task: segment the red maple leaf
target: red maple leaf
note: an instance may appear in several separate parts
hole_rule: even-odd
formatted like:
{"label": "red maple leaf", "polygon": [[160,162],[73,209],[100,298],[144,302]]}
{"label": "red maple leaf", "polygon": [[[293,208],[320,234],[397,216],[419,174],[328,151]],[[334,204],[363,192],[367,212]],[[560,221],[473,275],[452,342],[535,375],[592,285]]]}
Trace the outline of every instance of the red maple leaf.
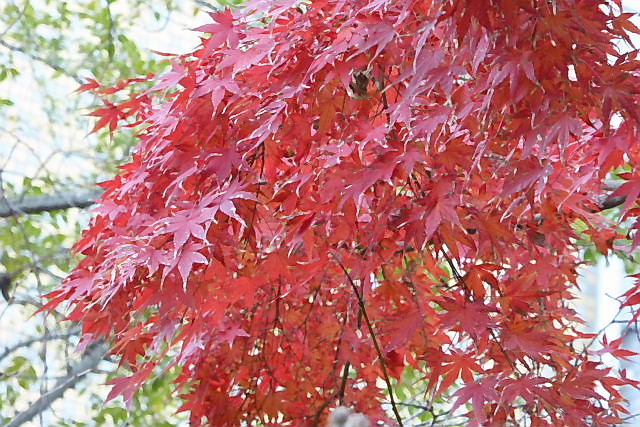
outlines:
{"label": "red maple leaf", "polygon": [[224,43],[228,42],[230,47],[234,49],[237,45],[239,40],[239,35],[234,28],[234,18],[230,10],[226,9],[225,11],[221,12],[208,13],[217,24],[206,24],[193,29],[196,31],[211,33],[211,37],[205,41],[206,51],[207,53],[219,47]]}
{"label": "red maple leaf", "polygon": [[494,377],[488,377],[476,382],[470,382],[454,393],[453,397],[457,397],[456,401],[451,410],[453,412],[464,403],[470,401],[473,407],[474,419],[471,425],[482,426],[487,419],[485,411],[485,405],[489,402],[494,401],[498,399],[498,394],[495,387],[498,379]]}

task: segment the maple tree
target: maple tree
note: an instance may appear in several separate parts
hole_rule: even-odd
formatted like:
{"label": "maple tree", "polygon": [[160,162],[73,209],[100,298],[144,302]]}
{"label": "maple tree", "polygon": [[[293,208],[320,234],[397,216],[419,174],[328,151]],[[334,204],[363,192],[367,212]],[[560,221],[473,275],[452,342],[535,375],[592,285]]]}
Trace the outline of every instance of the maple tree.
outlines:
{"label": "maple tree", "polygon": [[[615,340],[596,351],[583,342],[601,338],[580,332],[578,315],[570,308],[581,261],[578,241],[589,234],[603,253],[626,240],[629,251],[640,243],[638,150],[640,74],[636,50],[624,53],[617,44],[630,41],[628,32],[640,32],[621,10],[620,0],[466,0],[320,0],[311,2],[255,0],[240,10],[212,13],[213,23],[199,27],[203,43],[193,52],[172,57],[172,71],[155,79],[150,90],[127,92],[128,82],[106,89],[93,80],[82,87],[106,98],[96,127],[139,126],[139,146],[116,178],[100,185],[106,190],[93,220],[75,249],[85,256],[60,289],[50,294],[49,308],[67,300],[74,307],[69,319],[82,321],[84,344],[105,336],[114,338],[114,351],[134,374],[115,380],[112,394],[130,399],[168,353],[182,370],[177,380],[193,426],[251,423],[317,425],[325,421],[326,409],[344,401],[377,420],[402,424],[395,405],[392,382],[408,367],[422,372],[430,400],[454,388],[452,412],[465,411],[471,425],[616,425],[626,412],[620,388],[637,382],[602,365],[600,356],[631,357]],[[600,211],[617,205],[632,229],[624,236]],[[640,302],[640,282],[626,294],[624,304],[634,309]],[[380,403],[389,398],[397,418],[389,420]],[[608,180],[614,175],[623,183],[614,192]]]}

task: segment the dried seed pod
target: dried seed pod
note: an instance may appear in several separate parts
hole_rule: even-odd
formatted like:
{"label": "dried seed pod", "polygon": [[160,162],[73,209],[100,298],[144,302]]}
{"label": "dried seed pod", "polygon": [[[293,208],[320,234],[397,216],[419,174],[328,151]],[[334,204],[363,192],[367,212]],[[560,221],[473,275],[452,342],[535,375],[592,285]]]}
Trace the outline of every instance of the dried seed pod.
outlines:
{"label": "dried seed pod", "polygon": [[3,298],[7,301],[9,301],[11,296],[10,297],[11,281],[12,277],[10,274],[4,273],[0,273],[0,291],[2,294]]}
{"label": "dried seed pod", "polygon": [[370,80],[370,70],[360,70],[362,71],[357,71],[352,74],[352,80],[349,86],[350,92],[350,96],[355,99],[364,99],[368,98],[368,87]]}

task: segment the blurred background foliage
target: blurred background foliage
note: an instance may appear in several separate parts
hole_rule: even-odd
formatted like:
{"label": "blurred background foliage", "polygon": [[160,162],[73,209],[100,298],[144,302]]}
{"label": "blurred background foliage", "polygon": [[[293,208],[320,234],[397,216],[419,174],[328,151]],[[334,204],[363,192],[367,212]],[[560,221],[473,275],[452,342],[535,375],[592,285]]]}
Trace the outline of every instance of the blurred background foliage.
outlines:
{"label": "blurred background foliage", "polygon": [[[196,33],[188,31],[197,22],[208,22],[206,12],[223,6],[200,1],[149,0],[5,0],[0,5],[0,206],[13,206],[22,200],[39,196],[64,198],[93,187],[93,183],[110,177],[117,171],[116,166],[127,161],[134,142],[132,133],[120,132],[112,137],[106,132],[90,135],[94,120],[86,115],[99,101],[90,94],[73,93],[84,80],[92,77],[108,87],[125,78],[163,72],[169,61],[153,51],[182,51],[195,47],[199,41]],[[78,328],[69,322],[62,322],[65,313],[33,314],[45,302],[41,296],[57,287],[74,261],[70,249],[89,219],[90,211],[76,208],[0,218],[0,284],[9,300],[0,302],[0,424],[62,426],[106,425],[167,426],[186,425],[186,414],[175,414],[180,402],[172,397],[171,380],[176,371],[161,375],[146,385],[127,409],[120,398],[104,403],[110,387],[104,384],[114,377],[117,364],[102,354],[87,372],[74,373],[73,369],[87,356],[77,349]],[[45,406],[37,405],[55,395],[72,374],[81,378]],[[39,408],[29,421],[22,418],[30,409]],[[126,369],[120,369],[119,375],[127,374]]]}

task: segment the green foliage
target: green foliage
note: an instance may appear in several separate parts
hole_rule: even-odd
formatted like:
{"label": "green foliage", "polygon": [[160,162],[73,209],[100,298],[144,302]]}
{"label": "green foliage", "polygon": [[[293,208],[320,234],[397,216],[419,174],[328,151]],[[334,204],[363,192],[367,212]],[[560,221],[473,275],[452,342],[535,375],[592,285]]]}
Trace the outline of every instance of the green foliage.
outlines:
{"label": "green foliage", "polygon": [[[87,137],[92,122],[85,115],[96,101],[91,95],[73,93],[86,78],[93,78],[105,84],[114,84],[123,79],[160,72],[167,68],[168,62],[139,43],[150,34],[160,34],[172,21],[186,22],[175,24],[182,30],[199,10],[196,3],[184,4],[169,0],[90,0],[58,1],[9,0],[0,4],[0,139],[0,202],[44,195],[50,196],[74,190],[110,176],[129,155],[133,142],[132,133],[122,133],[112,138],[107,131]],[[65,375],[70,363],[75,363],[81,356],[73,351],[79,339],[72,325],[62,321],[64,313],[56,312],[48,316],[32,313],[43,304],[40,296],[54,289],[76,261],[70,254],[70,249],[89,219],[89,213],[78,208],[0,219],[0,273],[12,273],[11,302],[0,305],[0,322],[21,327],[4,332],[0,362],[0,425],[7,422],[55,384],[56,379]],[[183,415],[175,415],[180,401],[171,397],[171,381],[177,373],[171,371],[146,385],[129,409],[118,399],[104,403],[109,387],[105,385],[117,368],[112,361],[104,360],[98,369],[111,374],[96,374],[67,394],[77,408],[71,415],[61,402],[54,403],[55,411],[48,410],[41,414],[43,424],[68,426],[101,425],[173,426],[185,420]],[[67,333],[64,339],[44,339]]]}
{"label": "green foliage", "polygon": [[[131,407],[127,408],[121,397],[105,405],[103,401],[104,396],[96,394],[92,395],[92,410],[96,412],[91,419],[98,425],[122,425],[170,427],[186,422],[187,418],[185,413],[175,414],[181,401],[171,394],[172,382],[178,374],[178,369],[173,369],[164,375],[156,377],[143,386],[140,394],[135,396],[131,403]],[[113,378],[114,374],[108,377]]]}

